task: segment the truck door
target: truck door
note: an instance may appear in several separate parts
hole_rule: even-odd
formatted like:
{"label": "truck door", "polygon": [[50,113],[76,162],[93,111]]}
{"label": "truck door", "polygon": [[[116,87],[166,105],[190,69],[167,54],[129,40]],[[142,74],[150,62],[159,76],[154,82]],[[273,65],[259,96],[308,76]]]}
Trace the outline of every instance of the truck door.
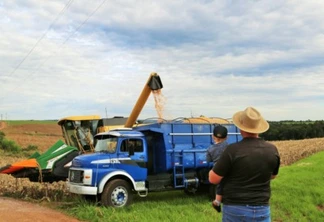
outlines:
{"label": "truck door", "polygon": [[121,143],[119,155],[120,158],[129,158],[129,160],[122,162],[125,164],[124,166],[128,164],[129,173],[133,175],[133,172],[132,167],[134,170],[134,176],[132,175],[134,177],[139,177],[139,176],[145,179],[146,179],[147,173],[147,158],[145,146],[143,140],[139,138],[133,138],[129,139],[124,139]]}
{"label": "truck door", "polygon": [[142,139],[124,139],[122,142],[121,146],[121,150],[120,150],[123,154],[131,157],[131,159],[141,164],[147,162],[147,156],[145,152],[143,141]]}

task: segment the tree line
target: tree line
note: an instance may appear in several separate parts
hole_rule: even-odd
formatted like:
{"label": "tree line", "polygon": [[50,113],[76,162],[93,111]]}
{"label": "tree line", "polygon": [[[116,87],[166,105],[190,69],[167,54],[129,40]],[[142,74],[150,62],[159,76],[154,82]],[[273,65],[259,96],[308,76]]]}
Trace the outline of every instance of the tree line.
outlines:
{"label": "tree line", "polygon": [[283,121],[269,121],[270,129],[264,133],[263,133],[259,136],[261,137],[268,141],[289,140],[296,140],[314,138],[324,137],[324,120],[316,121],[300,121],[287,120]]}

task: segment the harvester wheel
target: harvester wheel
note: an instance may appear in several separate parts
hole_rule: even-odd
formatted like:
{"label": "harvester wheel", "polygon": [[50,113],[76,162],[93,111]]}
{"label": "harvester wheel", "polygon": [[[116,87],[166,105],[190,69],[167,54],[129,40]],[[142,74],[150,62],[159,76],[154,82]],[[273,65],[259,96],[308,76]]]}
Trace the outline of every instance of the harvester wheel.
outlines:
{"label": "harvester wheel", "polygon": [[132,202],[133,196],[131,192],[131,188],[129,183],[127,181],[120,179],[116,179],[107,183],[101,195],[101,203],[105,206],[109,206],[117,208],[127,206],[131,204]]}

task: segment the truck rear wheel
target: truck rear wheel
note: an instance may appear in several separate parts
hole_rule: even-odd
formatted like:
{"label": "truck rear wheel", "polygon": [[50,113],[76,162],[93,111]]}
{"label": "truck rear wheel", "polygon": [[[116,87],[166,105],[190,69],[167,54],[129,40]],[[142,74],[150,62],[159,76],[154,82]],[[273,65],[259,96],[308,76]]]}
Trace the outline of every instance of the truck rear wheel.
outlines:
{"label": "truck rear wheel", "polygon": [[104,206],[109,206],[117,208],[119,207],[123,207],[131,204],[132,200],[132,196],[130,184],[126,181],[121,179],[115,179],[117,180],[113,180],[106,184],[104,189],[101,195],[101,201]]}

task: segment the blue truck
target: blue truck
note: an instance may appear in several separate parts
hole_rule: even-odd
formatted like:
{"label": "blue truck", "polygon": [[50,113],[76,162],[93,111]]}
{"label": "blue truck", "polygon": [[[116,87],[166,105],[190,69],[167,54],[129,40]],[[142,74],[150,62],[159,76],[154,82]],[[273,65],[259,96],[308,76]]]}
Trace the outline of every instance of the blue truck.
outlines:
{"label": "blue truck", "polygon": [[[217,123],[193,123],[178,119],[174,121],[155,122],[130,128],[116,129],[101,133],[96,135],[95,153],[82,155],[75,157],[69,170],[69,175],[67,181],[68,190],[72,193],[88,196],[96,197],[104,206],[123,207],[132,203],[133,194],[137,193],[140,197],[145,197],[151,192],[181,189],[187,192],[194,192],[209,185],[208,178],[208,172],[211,168],[213,163],[206,162],[206,150],[213,142],[212,135],[213,129]],[[238,129],[231,123],[222,124],[228,129],[228,135],[227,139],[228,143],[233,143],[242,139]]]}

